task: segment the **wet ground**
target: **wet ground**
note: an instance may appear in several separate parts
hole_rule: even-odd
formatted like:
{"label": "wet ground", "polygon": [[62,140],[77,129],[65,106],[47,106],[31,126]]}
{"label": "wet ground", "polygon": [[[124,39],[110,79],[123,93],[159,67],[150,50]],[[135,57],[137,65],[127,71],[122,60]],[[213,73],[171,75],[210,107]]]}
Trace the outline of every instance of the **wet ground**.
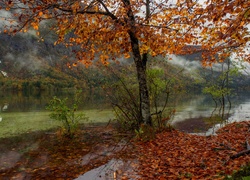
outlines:
{"label": "wet ground", "polygon": [[128,175],[133,176],[133,164],[135,164],[132,151],[133,148],[129,142],[131,139],[131,135],[127,134],[121,134],[114,130],[114,128],[110,126],[94,126],[92,127],[84,128],[72,139],[64,137],[57,131],[45,131],[27,133],[14,137],[0,139],[0,176],[2,180],[16,179],[20,180],[39,179],[71,179],[86,180],[90,178],[93,179],[108,179],[121,178]]}
{"label": "wet ground", "polygon": [[[136,156],[136,152],[133,146],[130,142],[135,137],[131,134],[119,133],[112,124],[108,126],[99,124],[94,126],[82,127],[76,134],[74,138],[68,138],[62,135],[61,131],[55,130],[30,132],[16,136],[5,138],[0,138],[0,179],[6,180],[13,179],[21,180],[40,179],[64,179],[87,180],[108,180],[129,179],[136,179],[138,176],[136,172],[137,168],[136,167],[137,163]],[[204,132],[213,125],[207,119],[203,119],[201,118],[192,118],[187,121],[179,122],[174,125],[178,130],[190,133],[198,132]]]}

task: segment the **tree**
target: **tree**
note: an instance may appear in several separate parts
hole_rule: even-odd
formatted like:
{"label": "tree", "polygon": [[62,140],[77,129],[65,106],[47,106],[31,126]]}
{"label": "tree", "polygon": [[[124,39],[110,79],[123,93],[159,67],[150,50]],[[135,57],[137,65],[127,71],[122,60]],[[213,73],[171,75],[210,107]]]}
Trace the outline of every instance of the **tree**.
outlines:
{"label": "tree", "polygon": [[[127,58],[132,56],[136,67],[139,86],[140,107],[141,121],[147,124],[151,124],[150,105],[146,74],[148,54],[152,56],[161,55],[190,53],[194,51],[203,51],[204,64],[211,64],[217,60],[212,56],[220,51],[220,56],[224,56],[223,49],[228,48],[235,49],[240,55],[243,54],[244,47],[249,39],[248,32],[246,28],[247,23],[249,23],[250,5],[248,0],[208,0],[201,4],[197,1],[187,0],[177,0],[176,3],[166,0],[69,0],[39,0],[35,1],[17,0],[13,1],[9,0],[3,0],[1,5],[12,12],[16,18],[10,28],[11,33],[16,33],[20,31],[27,32],[31,27],[39,33],[39,25],[43,20],[54,19],[55,21],[53,28],[58,34],[58,39],[56,44],[63,43],[67,46],[74,46],[75,55],[79,62],[84,63],[87,67],[94,61],[100,61],[106,66],[112,58],[115,62],[117,58],[123,57]],[[199,45],[199,48],[190,48],[185,45]]]}
{"label": "tree", "polygon": [[[230,97],[234,94],[232,85],[235,80],[236,77],[241,75],[242,74],[240,73],[244,71],[244,67],[241,65],[241,61],[239,59],[238,62],[233,61],[229,58],[227,58],[224,62],[219,64],[220,66],[221,67],[217,66],[217,72],[215,71],[211,68],[211,73],[208,80],[207,78],[205,84],[205,86],[203,90],[203,93],[209,94],[213,97],[212,98],[215,103],[215,108],[214,113],[217,108],[219,102],[219,115],[223,121],[226,117],[225,116],[225,112],[226,102],[228,102],[228,115],[231,109],[231,102]],[[221,69],[218,71],[219,67]]]}

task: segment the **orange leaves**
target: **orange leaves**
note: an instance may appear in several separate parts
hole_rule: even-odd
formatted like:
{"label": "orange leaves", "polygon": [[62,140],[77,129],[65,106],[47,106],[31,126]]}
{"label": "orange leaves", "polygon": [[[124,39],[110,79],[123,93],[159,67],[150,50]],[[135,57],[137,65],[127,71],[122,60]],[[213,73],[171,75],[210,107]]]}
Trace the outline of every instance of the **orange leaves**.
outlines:
{"label": "orange leaves", "polygon": [[43,12],[41,10],[38,14],[38,16],[42,16],[43,14]]}
{"label": "orange leaves", "polygon": [[31,25],[34,29],[34,30],[38,30],[39,29],[39,25],[38,22],[32,22]]}
{"label": "orange leaves", "polygon": [[223,11],[225,12],[223,13],[228,13],[232,12],[234,8],[234,4],[232,3],[224,7]]}
{"label": "orange leaves", "polygon": [[103,55],[100,55],[100,60],[104,65],[108,65],[109,63],[108,62],[109,56],[105,54],[101,54]]}
{"label": "orange leaves", "polygon": [[130,54],[129,53],[125,53],[124,56],[126,59],[130,58]]}
{"label": "orange leaves", "polygon": [[250,162],[250,155],[246,155],[237,159],[230,159],[230,156],[245,149],[244,144],[246,140],[246,137],[250,136],[250,132],[248,131],[250,123],[248,122],[244,122],[240,123],[233,123],[219,130],[217,136],[206,137],[182,133],[177,131],[159,133],[155,140],[147,143],[138,143],[137,146],[140,153],[140,173],[142,177],[148,177],[153,174],[155,175],[154,179],[160,179],[164,176],[167,179],[177,179],[181,177],[181,179],[218,179],[223,178],[224,173],[231,173],[239,168],[243,165]]}
{"label": "orange leaves", "polygon": [[70,38],[70,40],[68,40],[72,43],[81,44],[82,40],[81,38]]}
{"label": "orange leaves", "polygon": [[[13,1],[10,0],[8,1],[5,2],[6,7],[5,5],[5,10],[8,11],[12,8],[10,7],[13,7],[14,4]],[[0,10],[2,8],[1,6]]]}
{"label": "orange leaves", "polygon": [[8,6],[4,9],[7,11],[11,10],[10,9],[10,7]]}
{"label": "orange leaves", "polygon": [[[63,43],[67,46],[80,46],[86,53],[77,59],[90,58],[87,60],[93,60],[95,55],[99,57],[99,53],[103,53],[111,59],[124,56],[127,58],[132,54],[131,41],[128,31],[132,29],[135,33],[135,37],[139,42],[139,50],[141,54],[145,53],[149,53],[153,56],[161,55],[166,56],[167,54],[176,53],[186,45],[198,45],[205,46],[209,49],[223,45],[225,46],[221,48],[232,46],[234,47],[239,46],[243,47],[248,41],[246,38],[248,31],[245,26],[248,24],[249,12],[249,2],[243,1],[239,4],[237,0],[228,1],[216,0],[214,4],[206,0],[206,5],[202,5],[197,2],[188,0],[189,1],[179,0],[176,4],[166,3],[163,1],[150,1],[149,5],[150,17],[145,21],[146,12],[142,12],[145,7],[145,2],[142,0],[130,0],[130,7],[120,0],[116,1],[112,0],[103,1],[75,1],[70,4],[67,0],[59,3],[56,1],[41,1],[41,2],[21,0],[28,8],[21,10],[18,16],[20,23],[24,24],[26,28],[31,26],[33,29],[38,30],[40,21],[44,19],[54,19],[56,23],[55,27],[60,37],[58,41]],[[6,1],[6,9],[9,11],[13,4],[13,1]],[[71,37],[70,42],[66,42],[69,38],[63,38],[70,33],[74,34],[74,38]],[[105,58],[100,57],[101,62],[106,62]],[[134,17],[128,17],[130,13]],[[128,13],[129,9],[133,12]],[[97,52],[94,55],[93,51]]]}

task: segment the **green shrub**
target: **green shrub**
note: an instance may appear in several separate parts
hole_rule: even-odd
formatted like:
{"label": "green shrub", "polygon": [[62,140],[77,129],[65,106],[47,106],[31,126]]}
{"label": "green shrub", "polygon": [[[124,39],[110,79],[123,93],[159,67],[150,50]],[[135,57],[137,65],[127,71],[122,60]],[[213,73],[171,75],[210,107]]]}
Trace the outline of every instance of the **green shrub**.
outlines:
{"label": "green shrub", "polygon": [[224,179],[227,180],[249,180],[250,178],[250,163],[248,164],[247,165],[243,167],[239,170],[235,172],[231,175],[226,176]]}
{"label": "green shrub", "polygon": [[62,129],[63,127],[64,133],[66,136],[73,137],[79,124],[79,120],[83,120],[87,121],[89,119],[82,113],[76,113],[78,108],[79,103],[79,99],[78,97],[80,93],[80,92],[81,91],[77,92],[74,98],[74,102],[72,106],[70,107],[66,104],[68,104],[68,98],[60,99],[56,97],[55,97],[51,100],[49,104],[46,108],[47,109],[51,111],[50,118],[56,120],[61,121],[63,124]]}

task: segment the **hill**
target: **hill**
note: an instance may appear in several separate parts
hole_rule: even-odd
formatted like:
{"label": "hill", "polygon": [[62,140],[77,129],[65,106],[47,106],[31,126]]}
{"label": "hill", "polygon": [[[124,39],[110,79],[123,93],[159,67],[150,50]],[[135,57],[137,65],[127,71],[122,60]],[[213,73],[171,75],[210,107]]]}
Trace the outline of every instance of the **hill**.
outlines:
{"label": "hill", "polygon": [[[99,86],[101,81],[105,78],[101,69],[95,66],[89,68],[79,65],[77,67],[69,68],[68,64],[75,61],[72,48],[67,48],[60,44],[55,46],[54,43],[57,38],[56,34],[52,32],[48,32],[48,28],[46,24],[41,29],[41,34],[43,34],[43,38],[42,42],[35,33],[31,31],[23,34],[20,33],[14,36],[12,36],[2,33],[0,35],[0,89],[15,89],[19,90],[24,89],[30,86],[34,86],[39,89],[45,89],[49,86],[55,88],[80,86],[88,88]],[[175,70],[178,71],[183,68],[180,77],[186,82],[188,81],[193,82],[193,85],[198,86],[197,82],[201,83],[205,80],[211,78],[211,70],[208,68],[201,67],[201,53],[200,53],[185,55],[182,54],[178,55],[174,55],[173,61],[167,61],[170,70],[171,68],[170,76],[176,74]],[[234,82],[243,86],[249,82],[250,82],[250,78],[247,76],[242,76],[235,79]],[[132,60],[121,60],[122,64],[131,64]],[[218,65],[218,71],[213,72],[215,75],[220,73],[221,65]],[[158,57],[158,61],[165,61],[163,57]],[[153,66],[158,65],[155,62]]]}

